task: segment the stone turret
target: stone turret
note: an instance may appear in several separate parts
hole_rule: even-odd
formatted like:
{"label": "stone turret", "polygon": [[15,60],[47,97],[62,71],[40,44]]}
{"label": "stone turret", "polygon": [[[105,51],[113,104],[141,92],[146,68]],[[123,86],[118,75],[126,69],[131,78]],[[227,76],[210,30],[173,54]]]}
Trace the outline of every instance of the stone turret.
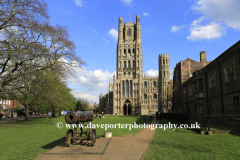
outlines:
{"label": "stone turret", "polygon": [[159,106],[158,106],[160,111],[164,111],[165,113],[167,106],[167,89],[168,83],[170,79],[170,67],[169,58],[169,54],[164,53],[164,54],[159,55],[159,81],[158,79],[159,85],[159,96],[158,98]]}

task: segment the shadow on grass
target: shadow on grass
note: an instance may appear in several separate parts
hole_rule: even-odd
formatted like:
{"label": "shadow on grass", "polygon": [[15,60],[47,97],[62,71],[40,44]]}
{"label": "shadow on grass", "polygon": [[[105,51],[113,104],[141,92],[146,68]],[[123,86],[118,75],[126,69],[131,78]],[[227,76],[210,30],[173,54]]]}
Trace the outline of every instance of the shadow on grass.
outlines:
{"label": "shadow on grass", "polygon": [[150,119],[149,116],[143,115],[139,116],[137,117],[139,117],[136,122],[136,124],[145,124],[143,123],[148,124],[150,123]]}
{"label": "shadow on grass", "polygon": [[65,142],[65,139],[61,138],[59,139],[54,141],[50,143],[45,145],[46,146],[41,146],[41,148],[46,149],[51,149],[58,145],[59,145],[64,142]]}

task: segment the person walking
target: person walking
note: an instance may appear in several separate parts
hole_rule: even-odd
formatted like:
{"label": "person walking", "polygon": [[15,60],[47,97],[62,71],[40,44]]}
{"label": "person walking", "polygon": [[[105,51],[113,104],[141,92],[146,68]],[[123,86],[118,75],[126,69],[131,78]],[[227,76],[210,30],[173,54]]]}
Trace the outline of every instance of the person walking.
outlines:
{"label": "person walking", "polygon": [[159,118],[159,114],[157,110],[156,115],[156,122]]}
{"label": "person walking", "polygon": [[8,114],[8,120],[10,120],[10,111]]}
{"label": "person walking", "polygon": [[150,110],[149,114],[150,118],[150,122],[152,119],[152,112]]}
{"label": "person walking", "polygon": [[162,120],[162,115],[160,111],[158,113],[159,116],[159,120]]}

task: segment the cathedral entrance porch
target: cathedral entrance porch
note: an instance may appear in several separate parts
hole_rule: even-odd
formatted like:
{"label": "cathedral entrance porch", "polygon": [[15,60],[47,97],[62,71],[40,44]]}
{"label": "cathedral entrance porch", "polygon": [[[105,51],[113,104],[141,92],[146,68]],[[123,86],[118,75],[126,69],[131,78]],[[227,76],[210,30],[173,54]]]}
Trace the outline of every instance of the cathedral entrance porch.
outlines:
{"label": "cathedral entrance porch", "polygon": [[130,100],[126,100],[123,107],[123,111],[124,115],[131,115],[132,109]]}

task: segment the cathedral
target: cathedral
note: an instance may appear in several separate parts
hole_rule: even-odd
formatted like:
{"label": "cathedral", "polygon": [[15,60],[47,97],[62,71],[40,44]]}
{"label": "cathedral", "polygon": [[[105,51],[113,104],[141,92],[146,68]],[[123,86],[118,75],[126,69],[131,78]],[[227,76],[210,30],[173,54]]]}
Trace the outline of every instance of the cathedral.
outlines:
{"label": "cathedral", "polygon": [[109,92],[105,95],[100,94],[99,101],[99,105],[100,111],[106,114],[125,115],[147,115],[150,111],[154,113],[159,110],[165,112],[167,107],[167,91],[168,83],[170,79],[169,54],[163,54],[159,55],[158,59],[159,71],[159,75],[155,77],[149,77],[143,76],[143,61],[142,59],[143,55],[142,51],[141,34],[141,30],[140,17],[138,14],[136,17],[136,24],[130,22],[123,24],[123,19],[121,16],[119,19],[118,32],[118,40],[116,56],[116,74],[113,75],[113,83],[109,82]]}

